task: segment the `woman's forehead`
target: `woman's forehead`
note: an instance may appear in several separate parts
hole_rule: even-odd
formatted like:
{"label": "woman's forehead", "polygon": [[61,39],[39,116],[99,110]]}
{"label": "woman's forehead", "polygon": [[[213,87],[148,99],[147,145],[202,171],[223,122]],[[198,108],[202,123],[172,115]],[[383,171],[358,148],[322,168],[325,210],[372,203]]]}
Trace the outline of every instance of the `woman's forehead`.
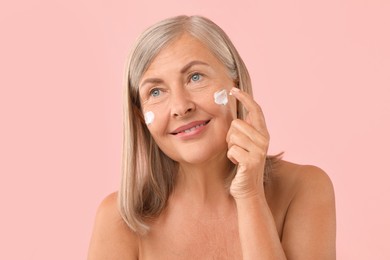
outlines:
{"label": "woman's forehead", "polygon": [[176,56],[186,55],[197,56],[205,56],[209,59],[211,55],[215,58],[208,46],[200,40],[189,34],[185,33],[168,44],[158,53],[154,59],[155,60],[159,58],[168,58],[173,55]]}
{"label": "woman's forehead", "polygon": [[223,65],[219,59],[214,55],[207,45],[202,42],[198,39],[188,34],[184,34],[178,38],[174,40],[160,51],[154,58],[151,62],[149,66],[145,71],[144,75],[151,72],[155,72],[157,70],[162,70],[173,67],[177,67],[177,70],[180,71],[185,70],[187,66],[194,65],[208,65],[210,66]]}

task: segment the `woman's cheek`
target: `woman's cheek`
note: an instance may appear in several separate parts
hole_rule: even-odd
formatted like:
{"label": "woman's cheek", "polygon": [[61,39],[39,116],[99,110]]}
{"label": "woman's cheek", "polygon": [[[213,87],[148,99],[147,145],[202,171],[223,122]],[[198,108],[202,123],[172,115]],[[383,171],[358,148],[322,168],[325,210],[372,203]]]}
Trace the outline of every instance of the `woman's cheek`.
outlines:
{"label": "woman's cheek", "polygon": [[144,107],[144,117],[145,123],[150,132],[154,138],[158,138],[158,136],[162,136],[166,134],[167,128],[169,121],[169,111],[165,104],[160,104],[158,105],[148,106]]}

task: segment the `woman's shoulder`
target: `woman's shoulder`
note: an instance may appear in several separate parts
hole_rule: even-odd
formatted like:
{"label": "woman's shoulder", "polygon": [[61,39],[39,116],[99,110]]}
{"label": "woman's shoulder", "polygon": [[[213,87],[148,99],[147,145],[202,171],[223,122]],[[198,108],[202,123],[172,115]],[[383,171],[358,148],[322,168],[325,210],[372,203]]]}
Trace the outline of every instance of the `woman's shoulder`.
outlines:
{"label": "woman's shoulder", "polygon": [[312,187],[321,187],[334,189],[333,188],[332,182],[328,175],[325,171],[318,167],[313,165],[303,165],[290,162],[284,160],[280,160],[274,165],[272,173],[271,180],[272,185],[277,186],[281,186],[285,189],[289,187],[289,188],[296,192],[302,189],[306,189]]}
{"label": "woman's shoulder", "polygon": [[335,213],[335,199],[333,186],[332,182],[327,173],[320,168],[312,165],[301,165],[285,161],[281,161],[275,166],[270,183],[268,196],[271,208],[276,217],[276,222],[279,223],[278,229],[285,251],[296,252],[296,259],[304,257],[307,252],[308,244],[314,244],[312,252],[315,255],[323,255],[323,259],[335,259],[336,218]]}
{"label": "woman's shoulder", "polygon": [[119,213],[117,201],[117,192],[114,192],[105,197],[100,204],[97,211],[88,254],[88,259],[138,259],[138,237],[126,224]]}
{"label": "woman's shoulder", "polygon": [[281,210],[283,215],[286,214],[291,205],[309,205],[309,203],[316,203],[321,202],[334,203],[334,191],[332,182],[327,173],[319,167],[311,165],[303,165],[290,162],[284,160],[280,160],[274,164],[272,171],[270,180],[267,182],[265,187],[267,199],[270,205],[274,209]]}

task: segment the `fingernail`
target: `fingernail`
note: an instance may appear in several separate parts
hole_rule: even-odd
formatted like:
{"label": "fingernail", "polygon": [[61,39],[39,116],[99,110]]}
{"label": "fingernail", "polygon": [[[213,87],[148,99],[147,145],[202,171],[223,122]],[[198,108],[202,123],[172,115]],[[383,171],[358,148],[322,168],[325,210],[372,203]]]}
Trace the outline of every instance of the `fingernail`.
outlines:
{"label": "fingernail", "polygon": [[231,89],[229,95],[232,95],[232,93],[236,93],[240,91],[241,90],[235,87],[231,87],[233,88]]}

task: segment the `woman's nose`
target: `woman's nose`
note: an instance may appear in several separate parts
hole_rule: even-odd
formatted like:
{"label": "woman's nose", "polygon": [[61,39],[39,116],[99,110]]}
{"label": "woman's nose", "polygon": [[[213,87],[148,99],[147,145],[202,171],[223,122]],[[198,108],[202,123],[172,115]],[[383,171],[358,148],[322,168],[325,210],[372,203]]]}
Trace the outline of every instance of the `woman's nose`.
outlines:
{"label": "woman's nose", "polygon": [[189,115],[193,112],[195,111],[196,107],[195,103],[191,99],[189,95],[190,94],[186,91],[182,89],[182,90],[175,91],[174,95],[170,96],[172,97],[171,104],[171,113],[172,117],[177,118],[179,118],[184,117]]}

